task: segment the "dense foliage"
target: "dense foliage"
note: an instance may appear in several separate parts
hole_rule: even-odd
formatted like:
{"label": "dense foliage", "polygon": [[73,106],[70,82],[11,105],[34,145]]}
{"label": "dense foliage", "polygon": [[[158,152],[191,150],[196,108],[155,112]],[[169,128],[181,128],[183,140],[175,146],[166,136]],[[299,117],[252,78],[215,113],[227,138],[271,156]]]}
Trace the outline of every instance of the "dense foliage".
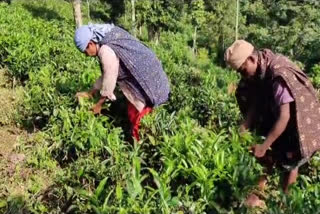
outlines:
{"label": "dense foliage", "polygon": [[[298,184],[291,189],[292,194],[286,197],[278,189],[279,179],[276,175],[270,179],[271,186],[267,191],[267,211],[250,211],[244,207],[243,202],[248,192],[254,189],[261,167],[247,150],[248,146],[261,141],[258,137],[247,134],[239,137],[237,126],[240,116],[231,86],[239,79],[235,74],[212,63],[221,62],[223,50],[234,40],[234,19],[235,1],[197,1],[137,0],[135,5],[137,18],[135,24],[130,21],[131,1],[89,1],[89,9],[85,3],[83,9],[86,20],[113,20],[118,24],[136,33],[138,37],[154,50],[161,60],[170,80],[172,92],[169,102],[155,110],[142,121],[141,144],[129,140],[125,102],[119,93],[117,103],[106,103],[103,116],[94,116],[89,110],[94,101],[82,100],[78,103],[73,96],[77,91],[88,90],[99,74],[98,62],[78,52],[73,43],[74,24],[71,3],[62,0],[30,1],[17,0],[10,5],[0,2],[0,64],[8,69],[10,76],[25,87],[25,98],[20,110],[19,123],[25,128],[34,130],[39,136],[31,141],[33,157],[28,160],[28,166],[50,173],[57,171],[50,186],[43,190],[39,186],[28,189],[29,193],[18,198],[14,195],[0,200],[0,210],[9,213],[209,213],[244,213],[248,212],[285,213],[319,213],[319,177],[316,172],[320,166],[316,157],[310,165],[310,170],[300,177]],[[319,6],[318,2],[284,1],[247,1],[241,1],[240,36],[254,42],[259,47],[270,47],[289,55],[309,67],[313,67],[311,74],[316,85],[319,85],[319,66],[313,64],[319,61],[319,52],[315,52],[320,45],[316,37],[320,28],[319,15],[315,12]],[[307,13],[297,13],[302,9]]]}

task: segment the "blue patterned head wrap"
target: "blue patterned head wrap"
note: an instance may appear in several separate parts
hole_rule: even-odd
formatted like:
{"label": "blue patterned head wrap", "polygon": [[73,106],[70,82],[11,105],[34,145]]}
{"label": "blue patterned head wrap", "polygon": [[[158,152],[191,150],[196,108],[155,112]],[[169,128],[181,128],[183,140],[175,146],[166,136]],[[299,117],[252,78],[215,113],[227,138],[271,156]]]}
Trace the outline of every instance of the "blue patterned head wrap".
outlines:
{"label": "blue patterned head wrap", "polygon": [[95,43],[99,43],[104,37],[114,26],[113,24],[91,24],[87,25],[84,25],[78,28],[75,33],[74,40],[75,43],[78,49],[82,52],[84,52],[88,45],[88,44],[91,40],[95,42]]}

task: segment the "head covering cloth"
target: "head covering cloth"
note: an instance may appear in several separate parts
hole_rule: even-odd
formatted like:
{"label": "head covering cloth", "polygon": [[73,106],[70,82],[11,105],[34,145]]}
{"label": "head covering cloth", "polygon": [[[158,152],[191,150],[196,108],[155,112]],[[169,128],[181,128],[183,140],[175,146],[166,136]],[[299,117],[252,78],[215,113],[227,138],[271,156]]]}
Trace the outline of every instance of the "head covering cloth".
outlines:
{"label": "head covering cloth", "polygon": [[252,54],[254,50],[254,46],[250,43],[244,40],[237,40],[226,50],[224,58],[227,64],[231,67],[236,70],[238,70],[248,57]]}
{"label": "head covering cloth", "polygon": [[80,51],[84,52],[88,45],[89,41],[94,41],[95,43],[99,43],[105,36],[114,26],[113,24],[87,24],[89,25],[84,25],[78,28],[75,33],[74,40],[75,44]]}

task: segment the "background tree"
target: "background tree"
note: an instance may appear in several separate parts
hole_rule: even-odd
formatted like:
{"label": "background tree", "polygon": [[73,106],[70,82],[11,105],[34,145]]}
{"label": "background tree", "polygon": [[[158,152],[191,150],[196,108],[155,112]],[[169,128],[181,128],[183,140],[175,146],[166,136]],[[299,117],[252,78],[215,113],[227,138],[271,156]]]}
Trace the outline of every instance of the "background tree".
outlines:
{"label": "background tree", "polygon": [[136,36],[136,20],[135,5],[135,0],[131,0],[132,16],[132,21],[131,19],[132,23],[132,31],[134,36]]}
{"label": "background tree", "polygon": [[196,53],[197,43],[197,32],[200,27],[201,29],[203,25],[206,20],[206,12],[204,9],[204,1],[202,0],[195,0],[191,2],[191,8],[190,6],[191,11],[190,11],[192,23],[194,29],[193,38],[193,43],[192,48],[194,53]]}
{"label": "background tree", "polygon": [[82,20],[81,5],[81,0],[73,0],[73,7],[74,17],[76,28],[80,27],[82,24]]}
{"label": "background tree", "polygon": [[[179,33],[183,34],[188,43],[189,47],[196,53],[198,48],[202,48],[207,50],[211,59],[220,65],[224,65],[223,55],[225,50],[236,38],[245,39],[253,43],[258,48],[269,48],[281,53],[289,56],[293,59],[301,62],[309,70],[314,64],[319,62],[320,57],[318,36],[320,33],[320,5],[319,1],[313,0],[292,0],[290,1],[282,0],[174,0],[92,0],[90,8],[92,18],[100,18],[105,22],[112,22],[130,31],[144,41],[155,41],[156,45],[161,38],[161,33],[166,32]],[[239,10],[239,16],[236,16],[237,12],[237,2]]]}

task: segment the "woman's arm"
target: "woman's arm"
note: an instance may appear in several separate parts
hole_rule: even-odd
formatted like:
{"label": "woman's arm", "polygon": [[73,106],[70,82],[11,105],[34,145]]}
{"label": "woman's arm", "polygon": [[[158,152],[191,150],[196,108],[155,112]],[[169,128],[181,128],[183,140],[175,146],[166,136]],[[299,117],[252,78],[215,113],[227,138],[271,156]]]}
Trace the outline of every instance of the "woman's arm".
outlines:
{"label": "woman's arm", "polygon": [[119,68],[119,59],[111,48],[105,45],[103,45],[100,49],[98,55],[99,59],[101,63],[102,69],[103,74],[102,75],[96,82],[91,92],[95,93],[99,87],[100,91],[101,97],[97,103],[93,106],[92,111],[96,114],[100,114],[102,106],[106,99],[112,100],[112,101],[116,100],[116,98],[114,94],[114,89],[115,89],[118,76]]}
{"label": "woman's arm", "polygon": [[287,103],[280,106],[280,114],[278,119],[273,126],[271,130],[267,136],[266,141],[265,139],[264,143],[267,149],[271,146],[276,139],[284,132],[290,119],[290,103]]}
{"label": "woman's arm", "polygon": [[116,98],[114,94],[114,89],[115,89],[119,71],[119,59],[111,48],[105,45],[104,45],[100,48],[98,56],[100,60],[102,68],[103,73],[102,78],[102,84],[100,92],[101,96],[106,97],[110,100],[116,100]]}
{"label": "woman's arm", "polygon": [[278,138],[285,130],[290,119],[290,103],[285,103],[287,104],[282,104],[280,107],[280,113],[279,117],[273,126],[271,130],[268,134],[263,144],[258,144],[253,147],[254,153],[255,156],[259,158],[263,157],[264,156],[266,152]]}

